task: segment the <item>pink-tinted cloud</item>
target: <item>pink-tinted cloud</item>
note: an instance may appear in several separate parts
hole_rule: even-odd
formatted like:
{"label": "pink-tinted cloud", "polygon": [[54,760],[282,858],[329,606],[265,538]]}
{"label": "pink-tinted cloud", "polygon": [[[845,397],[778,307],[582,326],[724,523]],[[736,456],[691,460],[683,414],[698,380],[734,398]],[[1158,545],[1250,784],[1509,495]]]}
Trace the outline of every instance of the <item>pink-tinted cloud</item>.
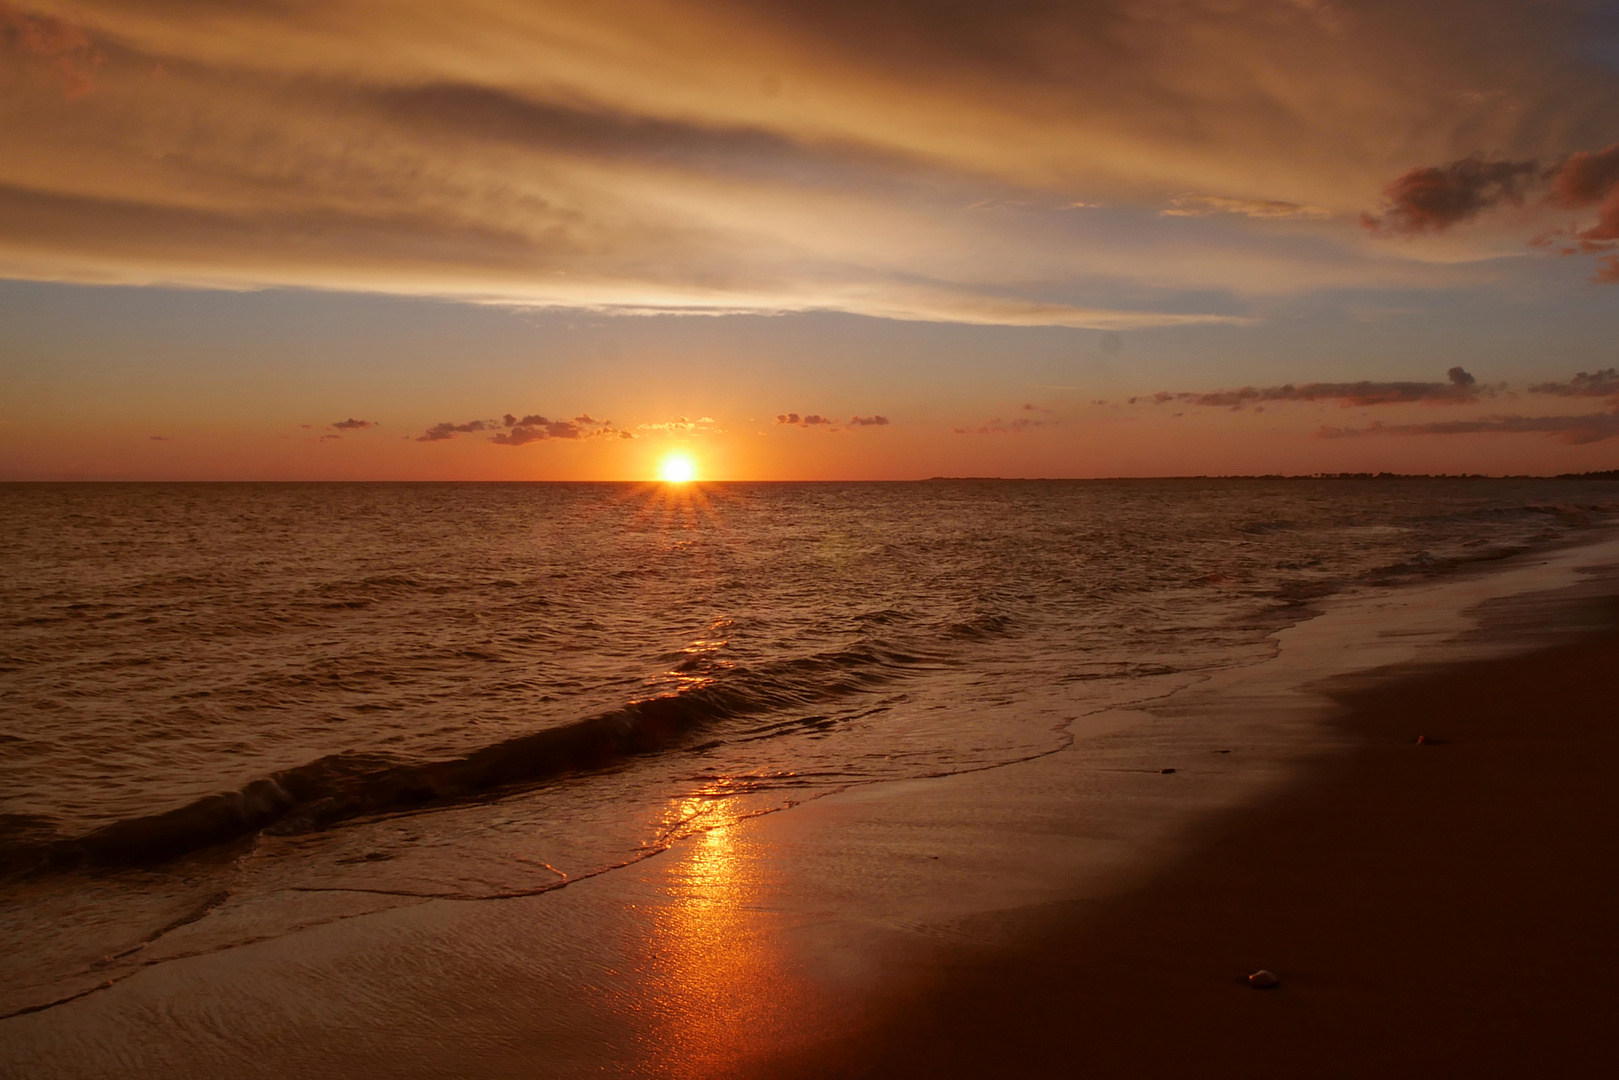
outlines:
{"label": "pink-tinted cloud", "polygon": [[[1504,204],[1523,205],[1530,194],[1540,190],[1542,205],[1572,212],[1597,207],[1597,220],[1587,228],[1573,227],[1546,232],[1528,241],[1536,247],[1558,247],[1561,255],[1602,254],[1619,246],[1619,146],[1619,142],[1598,151],[1577,151],[1543,171],[1537,161],[1488,161],[1480,154],[1444,165],[1413,168],[1384,189],[1385,205],[1382,215],[1362,215],[1363,224],[1377,232],[1408,235],[1443,231]],[[1593,280],[1610,283],[1619,282],[1619,258],[1602,258]]]}
{"label": "pink-tinted cloud", "polygon": [[0,0],[0,50],[19,53],[45,65],[60,82],[64,94],[70,98],[82,97],[94,89],[94,74],[105,58],[83,28],[46,15],[26,13]]}
{"label": "pink-tinted cloud", "polygon": [[1619,142],[1598,152],[1581,151],[1571,155],[1552,172],[1548,199],[1552,204],[1567,209],[1581,209],[1595,205],[1599,206],[1598,221],[1593,227],[1574,234],[1576,238],[1588,241],[1619,241]]}
{"label": "pink-tinted cloud", "polygon": [[1503,415],[1475,419],[1411,425],[1390,425],[1376,423],[1363,427],[1322,427],[1316,433],[1317,438],[1338,439],[1377,435],[1441,435],[1538,433],[1552,435],[1559,441],[1574,445],[1582,445],[1619,437],[1619,412],[1564,416],[1541,416]]}
{"label": "pink-tinted cloud", "polygon": [[1542,179],[1538,161],[1488,161],[1480,154],[1442,165],[1417,167],[1409,170],[1384,188],[1385,210],[1380,216],[1363,215],[1363,223],[1374,230],[1409,235],[1430,231],[1440,232],[1505,203],[1521,206],[1528,191]]}
{"label": "pink-tinted cloud", "polygon": [[1160,404],[1177,401],[1194,405],[1238,409],[1267,402],[1295,401],[1308,402],[1337,400],[1344,408],[1407,403],[1443,404],[1467,404],[1496,392],[1494,388],[1478,386],[1475,376],[1458,366],[1448,369],[1446,382],[1374,382],[1289,384],[1267,388],[1244,387],[1239,389],[1197,393],[1176,393],[1160,392],[1144,398],[1130,398],[1130,405],[1142,400]]}
{"label": "pink-tinted cloud", "polygon": [[851,426],[886,426],[891,423],[888,417],[879,414],[867,417],[855,416],[851,416],[848,422]]}
{"label": "pink-tinted cloud", "polygon": [[351,418],[335,422],[329,426],[337,430],[359,430],[371,428],[377,426],[376,422]]}

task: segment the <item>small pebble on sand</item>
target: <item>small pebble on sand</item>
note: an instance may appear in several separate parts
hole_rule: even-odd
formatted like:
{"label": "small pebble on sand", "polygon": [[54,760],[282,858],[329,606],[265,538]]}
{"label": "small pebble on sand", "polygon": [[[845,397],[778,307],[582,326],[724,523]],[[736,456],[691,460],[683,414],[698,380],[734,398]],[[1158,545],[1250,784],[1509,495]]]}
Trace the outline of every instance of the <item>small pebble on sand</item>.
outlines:
{"label": "small pebble on sand", "polygon": [[1172,774],[1178,771],[1174,768],[1165,768],[1160,770],[1161,774]]}
{"label": "small pebble on sand", "polygon": [[1259,989],[1270,989],[1278,987],[1281,981],[1275,973],[1265,969],[1261,969],[1249,975],[1246,980],[1252,988]]}

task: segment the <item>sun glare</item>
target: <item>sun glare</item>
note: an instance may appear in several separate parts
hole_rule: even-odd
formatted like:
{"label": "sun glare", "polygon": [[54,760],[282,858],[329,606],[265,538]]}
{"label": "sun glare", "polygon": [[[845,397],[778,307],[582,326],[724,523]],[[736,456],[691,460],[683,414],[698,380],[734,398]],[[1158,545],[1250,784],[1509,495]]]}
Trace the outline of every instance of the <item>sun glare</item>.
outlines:
{"label": "sun glare", "polygon": [[660,466],[659,475],[662,480],[669,483],[684,483],[695,479],[696,470],[693,462],[689,457],[679,454],[672,454],[664,458]]}

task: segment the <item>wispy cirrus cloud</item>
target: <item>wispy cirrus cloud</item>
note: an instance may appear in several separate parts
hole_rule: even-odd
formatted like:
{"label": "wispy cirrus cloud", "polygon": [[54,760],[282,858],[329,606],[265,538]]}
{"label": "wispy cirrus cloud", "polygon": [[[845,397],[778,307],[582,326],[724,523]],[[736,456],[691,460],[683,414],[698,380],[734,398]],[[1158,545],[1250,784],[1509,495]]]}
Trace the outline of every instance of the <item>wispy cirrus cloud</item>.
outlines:
{"label": "wispy cirrus cloud", "polygon": [[[1346,11],[1291,0],[1054,3],[1016,0],[995,6],[796,0],[765,6],[716,1],[463,0],[451,21],[429,0],[243,4],[2,0],[0,48],[24,62],[7,66],[0,180],[0,275],[38,279],[247,288],[288,285],[634,313],[850,312],[879,318],[1113,330],[1253,321],[1241,298],[1330,287],[1439,282],[1443,272],[1363,250],[1342,224],[1388,174],[1387,161],[1442,160],[1457,132],[1525,159],[1548,154],[1524,133],[1596,130],[1612,101],[1612,75],[1572,64],[1545,5],[1499,0]],[[1150,243],[1127,225],[1174,202]],[[1458,94],[1456,87],[1487,87],[1513,108]],[[959,213],[962,206],[1046,207],[1035,211]],[[1515,63],[1499,64],[1500,40],[1513,42]],[[1308,231],[1308,246],[1267,236]]]}
{"label": "wispy cirrus cloud", "polygon": [[1273,199],[1247,199],[1208,195],[1182,195],[1172,198],[1170,207],[1160,211],[1160,217],[1202,217],[1220,214],[1229,214],[1259,219],[1325,220],[1334,216],[1332,211],[1326,208]]}

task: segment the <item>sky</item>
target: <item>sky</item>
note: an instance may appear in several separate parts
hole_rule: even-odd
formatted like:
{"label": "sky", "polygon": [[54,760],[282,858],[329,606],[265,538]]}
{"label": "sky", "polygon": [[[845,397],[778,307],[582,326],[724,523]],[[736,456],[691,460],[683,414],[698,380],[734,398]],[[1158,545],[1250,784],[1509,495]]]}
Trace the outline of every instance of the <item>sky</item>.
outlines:
{"label": "sky", "polygon": [[0,479],[641,479],[681,452],[705,479],[905,479],[945,475],[1074,477],[1383,471],[1549,473],[1619,468],[1619,2],[1590,0],[1001,0],[457,0],[0,0]]}

